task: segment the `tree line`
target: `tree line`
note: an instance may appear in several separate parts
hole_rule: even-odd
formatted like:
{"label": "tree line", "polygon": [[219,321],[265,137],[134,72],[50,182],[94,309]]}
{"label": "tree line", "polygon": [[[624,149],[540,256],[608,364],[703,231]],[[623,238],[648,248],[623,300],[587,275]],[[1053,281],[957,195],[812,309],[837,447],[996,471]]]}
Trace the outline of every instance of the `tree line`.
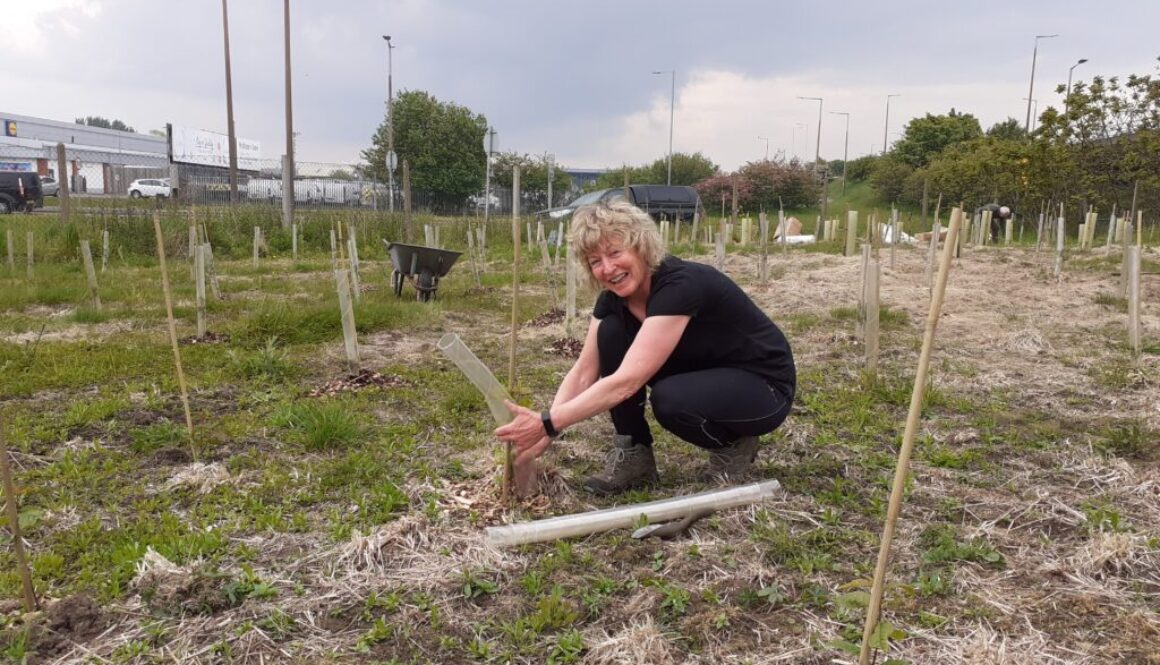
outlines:
{"label": "tree line", "polygon": [[[1160,210],[1160,79],[1151,75],[1132,75],[1125,78],[1097,76],[1073,85],[1061,109],[1049,107],[1041,113],[1036,127],[1029,133],[1012,117],[984,130],[975,115],[954,109],[911,119],[901,137],[885,154],[862,157],[841,166],[848,182],[867,181],[881,202],[917,205],[927,196],[972,203],[997,202],[1026,215],[1060,203],[1071,209],[1130,207],[1135,194],[1137,209]],[[487,165],[484,140],[490,127],[485,116],[418,90],[401,92],[393,103],[395,151],[409,165],[412,189],[429,192],[451,209],[482,193]],[[781,160],[751,161],[733,172],[725,172],[703,153],[672,154],[672,184],[696,186],[708,208],[720,202],[729,207],[735,189],[742,211],[817,205],[822,184],[813,165]],[[510,188],[513,166],[521,167],[521,188],[529,205],[547,207],[548,157],[506,151],[493,156],[493,184]],[[629,165],[603,173],[589,189],[622,187],[626,171],[631,184],[667,182],[669,159],[663,156],[645,164]],[[385,117],[362,154],[367,163],[363,175],[385,180],[388,125]],[[553,206],[563,202],[572,182],[559,164],[553,175]]]}
{"label": "tree line", "polygon": [[[1124,212],[1135,203],[1137,209],[1157,210],[1160,205],[1160,80],[1150,75],[1132,75],[1125,78],[1096,76],[1089,82],[1078,82],[1066,96],[1062,110],[1050,106],[1040,114],[1037,127],[1029,133],[1012,117],[983,131],[976,117],[952,109],[946,114],[915,118],[909,122],[901,138],[883,155],[862,157],[847,164],[849,181],[867,181],[883,201],[918,205],[925,190],[930,197],[941,193],[944,200],[1006,204],[1026,215],[1060,204],[1073,211],[1093,206],[1107,211],[1114,205]],[[1062,85],[1056,92],[1068,93]]]}

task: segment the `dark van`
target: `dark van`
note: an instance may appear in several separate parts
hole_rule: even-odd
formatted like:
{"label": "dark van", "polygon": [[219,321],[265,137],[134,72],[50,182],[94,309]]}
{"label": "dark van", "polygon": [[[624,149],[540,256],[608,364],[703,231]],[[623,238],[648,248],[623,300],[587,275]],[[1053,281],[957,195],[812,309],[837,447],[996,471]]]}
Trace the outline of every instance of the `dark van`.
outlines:
{"label": "dark van", "polygon": [[0,171],[0,214],[6,214],[20,210],[31,212],[36,207],[44,207],[43,194],[41,182],[38,174],[29,172],[9,171]]}
{"label": "dark van", "polygon": [[[656,220],[678,220],[691,221],[696,211],[703,211],[699,195],[694,188],[686,186],[646,185],[630,185],[628,188],[629,200]],[[547,215],[554,218],[567,215],[580,206],[625,196],[624,187],[618,187],[590,192],[579,197],[566,206],[545,211]]]}

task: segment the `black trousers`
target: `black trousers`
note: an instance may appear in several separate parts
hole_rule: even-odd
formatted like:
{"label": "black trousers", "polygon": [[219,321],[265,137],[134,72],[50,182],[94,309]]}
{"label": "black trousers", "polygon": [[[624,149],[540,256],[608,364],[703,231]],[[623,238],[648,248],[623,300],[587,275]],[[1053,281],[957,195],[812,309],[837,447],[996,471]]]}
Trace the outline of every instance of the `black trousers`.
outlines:
{"label": "black trousers", "polygon": [[[770,433],[786,419],[792,406],[794,385],[770,385],[763,377],[743,369],[722,367],[674,374],[663,366],[656,376],[647,382],[654,416],[660,425],[682,439],[702,448],[713,449],[727,447],[740,437]],[[641,324],[611,314],[600,321],[597,337],[601,376],[608,376],[618,369]],[[652,446],[653,436],[645,417],[646,387],[610,410],[616,434],[631,436],[634,443]]]}

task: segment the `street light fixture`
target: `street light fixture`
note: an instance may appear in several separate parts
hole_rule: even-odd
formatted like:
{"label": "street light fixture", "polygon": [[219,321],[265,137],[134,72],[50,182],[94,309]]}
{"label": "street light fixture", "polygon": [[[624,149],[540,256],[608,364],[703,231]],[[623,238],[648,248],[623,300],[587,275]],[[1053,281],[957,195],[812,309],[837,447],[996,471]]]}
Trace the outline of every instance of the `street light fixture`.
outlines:
{"label": "street light fixture", "polygon": [[769,160],[769,138],[758,136],[757,139],[765,141],[765,153],[764,160],[767,161]]}
{"label": "street light fixture", "polygon": [[896,92],[895,94],[888,94],[886,97],[886,109],[884,125],[884,136],[882,153],[885,154],[887,150],[887,144],[889,120],[890,99],[893,97],[898,97],[902,95]]}
{"label": "street light fixture", "polygon": [[1069,68],[1068,79],[1065,96],[1065,117],[1068,110],[1068,99],[1070,96],[1070,92],[1073,72],[1075,68],[1084,63],[1088,62],[1088,59],[1082,58]]}
{"label": "street light fixture", "polygon": [[670,120],[669,142],[667,172],[667,185],[671,186],[672,182],[673,125],[674,121],[675,97],[675,69],[671,70],[652,71],[652,75],[659,75],[667,72],[671,74]]}
{"label": "street light fixture", "polygon": [[1057,34],[1049,35],[1036,35],[1034,44],[1032,65],[1029,88],[1027,109],[1025,123],[1025,132],[1030,134],[1031,104],[1031,100],[1033,97],[1033,92],[1034,80],[1037,56],[1038,41],[1041,39],[1054,38],[1060,36]]}
{"label": "street light fixture", "polygon": [[831,111],[830,114],[845,116],[846,121],[845,134],[845,144],[844,149],[842,179],[843,177],[842,194],[844,195],[846,191],[846,184],[847,180],[846,176],[848,167],[848,148],[849,126],[850,112],[837,112]]}
{"label": "street light fixture", "polygon": [[823,106],[824,102],[822,97],[814,97],[798,96],[798,100],[819,101],[818,121],[816,147],[815,160],[814,165],[816,171],[820,171],[820,137],[822,121]]}
{"label": "street light fixture", "polygon": [[394,145],[393,118],[393,63],[392,52],[394,47],[388,34],[381,37],[386,41],[388,49],[388,90],[387,111],[388,133],[388,150],[386,158],[388,174],[389,212],[394,213],[394,173],[397,158],[395,154]]}

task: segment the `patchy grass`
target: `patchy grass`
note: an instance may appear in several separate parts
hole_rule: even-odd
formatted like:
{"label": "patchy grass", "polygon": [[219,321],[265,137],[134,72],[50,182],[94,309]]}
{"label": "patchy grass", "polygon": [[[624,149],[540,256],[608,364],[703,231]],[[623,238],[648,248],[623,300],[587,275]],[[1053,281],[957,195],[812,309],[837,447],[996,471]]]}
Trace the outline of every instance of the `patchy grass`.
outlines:
{"label": "patchy grass", "polygon": [[[610,428],[598,419],[573,427],[551,449],[545,495],[509,508],[498,501],[498,450],[485,402],[432,344],[445,331],[458,332],[495,375],[507,379],[511,242],[493,229],[481,288],[463,256],[431,304],[395,298],[386,282],[390,267],[377,237],[402,237],[398,221],[356,214],[366,289],[355,309],[363,365],[399,381],[315,398],[317,388],[348,376],[328,251],[329,229],[342,215],[326,213],[303,220],[302,256],[291,262],[288,237],[269,210],[208,211],[225,300],[210,300],[210,326],[224,341],[181,346],[196,431],[187,436],[146,222],[150,209],[133,203],[125,220],[106,214],[45,236],[36,276],[0,275],[0,331],[20,338],[0,342],[0,406],[20,489],[21,517],[37,590],[56,609],[82,593],[95,598],[103,628],[90,634],[56,623],[62,642],[44,633],[48,619],[0,613],[0,658],[148,662],[172,659],[236,662],[740,662],[791,653],[802,663],[845,659],[858,642],[909,401],[927,299],[922,252],[899,251],[899,266],[883,282],[882,351],[877,381],[863,378],[852,286],[857,260],[838,257],[838,244],[770,256],[777,288],[756,283],[757,252],[730,256],[731,270],[788,333],[798,358],[799,382],[794,414],[761,448],[756,475],[779,479],[787,494],[752,508],[718,512],[675,541],[633,540],[623,531],[495,551],[480,544],[482,527],[709,490],[695,478],[705,454],[658,430],[659,485],[617,497],[593,498],[578,490],[580,478],[601,466]],[[995,249],[964,254],[970,279],[955,273],[931,369],[875,649],[896,662],[998,662],[998,649],[1011,661],[1145,662],[1160,628],[1152,610],[1157,581],[1154,489],[1156,353],[1135,361],[1122,343],[1088,344],[1120,310],[1106,261],[1076,267],[1066,310],[1048,308],[1055,281],[1040,277],[1030,252]],[[561,324],[519,332],[516,399],[536,408],[549,402],[570,361],[547,352]],[[94,311],[70,244],[107,224],[114,233],[110,267],[101,275],[103,311]],[[193,335],[193,288],[182,252],[183,217],[167,207],[165,219],[179,337]],[[526,260],[517,319],[527,322],[549,309],[548,279],[536,260]],[[21,583],[0,529],[0,599],[19,599]],[[1018,280],[1028,299],[976,287],[989,269]],[[273,254],[252,268],[248,242],[254,224],[266,229]],[[444,244],[459,249],[471,220],[426,220],[440,225]]]}

